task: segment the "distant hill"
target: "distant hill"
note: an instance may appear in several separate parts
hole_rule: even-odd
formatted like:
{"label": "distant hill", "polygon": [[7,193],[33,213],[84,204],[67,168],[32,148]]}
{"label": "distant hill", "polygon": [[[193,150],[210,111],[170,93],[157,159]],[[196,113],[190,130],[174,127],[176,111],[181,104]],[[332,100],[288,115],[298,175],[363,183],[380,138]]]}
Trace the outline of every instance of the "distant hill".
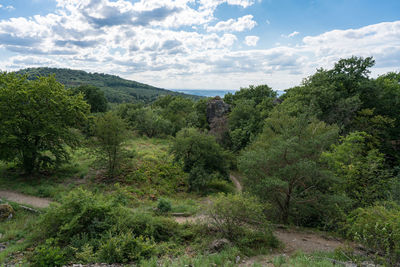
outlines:
{"label": "distant hill", "polygon": [[17,71],[18,74],[28,75],[28,79],[35,79],[39,76],[47,76],[55,73],[56,80],[63,84],[68,88],[89,84],[100,88],[105,94],[109,102],[117,103],[128,102],[143,102],[148,103],[156,100],[159,95],[179,95],[193,99],[197,99],[201,98],[198,96],[181,93],[155,87],[134,81],[123,79],[117,76],[113,75],[98,73],[90,73],[80,70],[76,70],[61,68],[49,68],[46,67],[42,68],[28,68]]}

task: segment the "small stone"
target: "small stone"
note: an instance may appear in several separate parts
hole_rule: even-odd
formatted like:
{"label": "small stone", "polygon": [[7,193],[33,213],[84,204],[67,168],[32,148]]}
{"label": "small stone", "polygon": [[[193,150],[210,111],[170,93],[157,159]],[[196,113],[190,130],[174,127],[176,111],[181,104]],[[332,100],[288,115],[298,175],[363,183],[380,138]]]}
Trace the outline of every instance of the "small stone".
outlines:
{"label": "small stone", "polygon": [[241,258],[240,258],[239,254],[237,257],[236,255],[235,263],[238,264],[239,263]]}
{"label": "small stone", "polygon": [[223,238],[224,239],[217,239],[212,242],[209,247],[209,248],[211,251],[215,251],[217,252],[221,250],[226,246],[230,244],[230,243],[227,239]]}

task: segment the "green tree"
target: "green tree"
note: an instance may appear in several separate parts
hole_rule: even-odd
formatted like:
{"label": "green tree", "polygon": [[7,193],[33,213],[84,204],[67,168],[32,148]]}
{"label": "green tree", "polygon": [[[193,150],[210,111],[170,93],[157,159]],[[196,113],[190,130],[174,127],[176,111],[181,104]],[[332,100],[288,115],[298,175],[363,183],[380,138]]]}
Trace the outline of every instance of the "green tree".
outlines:
{"label": "green tree", "polygon": [[369,68],[373,66],[375,62],[371,57],[364,58],[358,57],[353,57],[346,59],[341,59],[335,64],[334,68],[329,70],[319,69],[315,74],[304,80],[302,85],[287,90],[282,106],[287,110],[293,114],[308,113],[329,124],[335,123],[341,128],[342,132],[348,132],[348,128],[351,124],[358,111],[363,108],[371,108],[371,103],[375,102],[375,96],[377,91],[373,81],[369,79],[368,74],[370,73]]}
{"label": "green tree", "polygon": [[197,107],[195,106],[195,102],[187,98],[179,96],[172,96],[169,95],[160,97],[154,102],[153,107],[157,107],[161,108],[161,113],[162,117],[172,123],[171,128],[172,134],[174,135],[183,128],[188,127],[202,127],[201,123],[204,118],[201,112],[198,113],[197,110],[201,111],[202,106],[201,104]]}
{"label": "green tree", "polygon": [[339,193],[345,193],[350,199],[354,200],[354,207],[363,207],[371,205],[378,200],[383,200],[388,198],[390,194],[390,186],[392,182],[391,174],[385,165],[384,155],[376,149],[371,136],[364,132],[354,132],[341,139],[341,143],[337,145],[333,145],[332,151],[323,153],[323,157],[327,162],[338,178],[339,183],[335,184],[335,190]]}
{"label": "green tree", "polygon": [[31,173],[46,167],[56,165],[61,162],[68,159],[68,154],[66,150],[67,145],[72,147],[78,144],[77,134],[71,128],[80,126],[85,122],[89,107],[85,102],[82,95],[73,95],[55,80],[54,76],[42,77],[36,80],[30,81],[25,77],[10,73],[0,73],[0,159],[10,161],[17,159],[26,173]]}
{"label": "green tree", "polygon": [[134,106],[126,112],[125,118],[133,129],[137,130],[140,134],[145,135],[151,138],[152,137],[157,136],[168,135],[172,133],[172,123],[168,120],[164,119],[161,115],[162,111],[158,108],[154,109],[150,107],[142,107]]}
{"label": "green tree", "polygon": [[260,112],[257,108],[253,100],[239,100],[236,104],[229,115],[228,123],[230,131],[229,134],[231,139],[233,151],[238,151],[246,147],[255,137],[262,130],[263,120]]}
{"label": "green tree", "polygon": [[111,112],[107,112],[102,116],[98,117],[95,122],[95,135],[98,147],[99,147],[102,158],[106,160],[107,164],[108,175],[112,178],[115,177],[118,168],[121,162],[123,154],[123,144],[127,137],[126,125],[124,121],[118,116]]}
{"label": "green tree", "polygon": [[265,119],[274,106],[274,102],[277,96],[276,92],[266,85],[255,86],[251,85],[247,88],[242,88],[234,94],[230,93],[224,96],[224,101],[231,105],[231,112],[228,119],[229,127],[229,133],[231,144],[231,149],[234,151],[238,151],[244,148],[262,131],[263,123]]}
{"label": "green tree", "polygon": [[104,94],[104,92],[99,89],[99,88],[92,85],[82,85],[72,90],[76,93],[82,93],[84,96],[84,98],[90,106],[92,108],[90,109],[91,113],[104,112],[107,110],[107,100]]}
{"label": "green tree", "polygon": [[332,177],[326,170],[319,160],[322,152],[330,146],[337,136],[337,127],[328,125],[322,122],[304,115],[294,117],[282,112],[274,111],[267,120],[263,133],[241,155],[238,160],[239,169],[245,176],[245,188],[265,202],[270,202],[280,215],[280,219],[287,224],[294,209],[300,209],[305,205],[311,205],[318,202],[327,193],[332,182]]}
{"label": "green tree", "polygon": [[227,179],[229,166],[227,154],[215,140],[215,138],[194,128],[185,128],[178,132],[171,150],[174,154],[177,161],[183,161],[183,170],[189,174],[189,184],[191,190],[202,190],[211,179],[216,175],[223,179]]}

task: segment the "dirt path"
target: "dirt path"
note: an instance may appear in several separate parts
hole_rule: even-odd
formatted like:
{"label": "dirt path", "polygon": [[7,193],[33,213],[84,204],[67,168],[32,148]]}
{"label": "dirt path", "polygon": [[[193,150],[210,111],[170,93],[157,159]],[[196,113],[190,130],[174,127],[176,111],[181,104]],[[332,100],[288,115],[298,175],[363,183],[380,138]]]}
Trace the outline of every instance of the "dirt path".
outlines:
{"label": "dirt path", "polygon": [[242,186],[236,177],[231,174],[230,173],[230,178],[234,184],[238,192],[242,192]]}
{"label": "dirt path", "polygon": [[49,199],[36,197],[23,194],[12,191],[6,190],[0,190],[0,199],[5,199],[19,204],[23,204],[31,206],[35,208],[44,208],[48,207],[51,202]]}
{"label": "dirt path", "polygon": [[319,251],[324,251],[326,252],[333,251],[337,248],[344,245],[344,241],[334,238],[329,237],[322,234],[315,233],[311,232],[302,232],[294,230],[287,230],[279,229],[274,231],[274,235],[283,243],[285,244],[284,253],[289,254],[289,255],[293,253],[297,250],[301,250],[305,253],[311,253]]}
{"label": "dirt path", "polygon": [[274,235],[284,244],[284,248],[278,251],[274,251],[269,255],[259,255],[245,259],[239,266],[243,267],[248,266],[253,266],[254,264],[258,264],[262,266],[269,266],[274,267],[273,261],[275,257],[282,256],[287,257],[293,254],[297,251],[301,251],[306,254],[310,254],[321,251],[326,252],[333,252],[336,248],[346,246],[348,245],[354,248],[355,253],[362,255],[363,253],[355,243],[326,236],[323,234],[311,232],[303,231],[280,229],[274,230]]}

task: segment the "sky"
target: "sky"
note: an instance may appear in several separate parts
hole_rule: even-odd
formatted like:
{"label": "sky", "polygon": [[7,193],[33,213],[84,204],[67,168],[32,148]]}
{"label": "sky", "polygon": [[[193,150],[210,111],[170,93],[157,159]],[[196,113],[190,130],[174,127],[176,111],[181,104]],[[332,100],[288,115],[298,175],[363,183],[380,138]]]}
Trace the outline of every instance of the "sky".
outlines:
{"label": "sky", "polygon": [[319,68],[331,68],[337,60],[353,56],[373,56],[376,61],[371,73],[373,77],[391,71],[400,71],[400,0],[175,0],[0,0],[0,71],[12,71],[29,67],[52,67],[77,69],[93,72],[112,74],[163,88],[188,89],[237,89],[251,85],[266,84],[277,90],[283,90],[300,84],[303,78],[313,74]]}

